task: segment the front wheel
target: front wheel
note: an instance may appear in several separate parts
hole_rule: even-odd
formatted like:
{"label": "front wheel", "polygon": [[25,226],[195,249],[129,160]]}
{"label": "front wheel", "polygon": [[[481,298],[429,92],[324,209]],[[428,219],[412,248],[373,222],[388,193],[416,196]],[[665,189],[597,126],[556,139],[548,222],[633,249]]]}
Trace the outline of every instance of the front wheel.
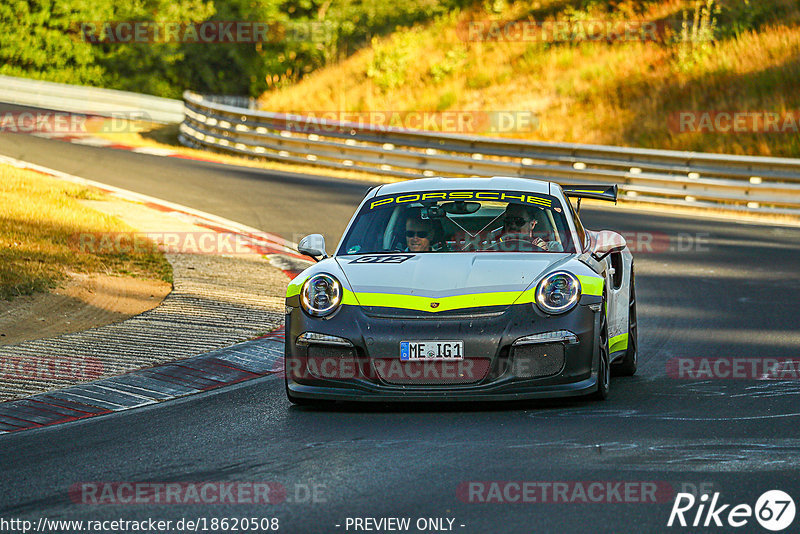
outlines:
{"label": "front wheel", "polygon": [[606,303],[604,298],[602,307],[599,333],[598,346],[599,359],[598,366],[597,391],[591,396],[595,400],[604,400],[608,397],[610,388],[610,361],[608,329]]}

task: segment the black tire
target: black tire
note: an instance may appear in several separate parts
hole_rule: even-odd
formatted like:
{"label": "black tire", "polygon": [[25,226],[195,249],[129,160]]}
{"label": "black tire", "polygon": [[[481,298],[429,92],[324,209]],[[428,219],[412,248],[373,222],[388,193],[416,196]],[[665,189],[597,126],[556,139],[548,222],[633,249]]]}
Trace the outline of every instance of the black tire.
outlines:
{"label": "black tire", "polygon": [[604,400],[608,397],[610,388],[610,378],[611,374],[610,367],[610,359],[606,303],[604,296],[601,314],[599,339],[598,341],[599,347],[598,378],[597,391],[591,396],[595,400]]}
{"label": "black tire", "polygon": [[638,360],[638,325],[636,307],[635,282],[634,273],[632,269],[631,274],[629,305],[628,336],[628,346],[622,359],[611,367],[614,376],[634,376],[637,370]]}

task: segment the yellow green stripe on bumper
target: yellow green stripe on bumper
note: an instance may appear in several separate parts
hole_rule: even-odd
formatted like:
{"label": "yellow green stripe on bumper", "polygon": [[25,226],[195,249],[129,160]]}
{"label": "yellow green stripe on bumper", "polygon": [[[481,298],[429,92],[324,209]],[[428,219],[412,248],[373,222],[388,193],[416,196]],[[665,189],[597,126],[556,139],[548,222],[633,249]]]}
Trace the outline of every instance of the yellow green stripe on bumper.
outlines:
{"label": "yellow green stripe on bumper", "polygon": [[[535,288],[520,293],[515,291],[507,292],[494,292],[438,297],[428,297],[416,295],[406,295],[386,293],[355,293],[343,288],[342,303],[348,305],[357,305],[373,307],[387,307],[430,312],[435,313],[470,308],[497,306],[532,303],[535,299]],[[603,291],[604,279],[599,277],[585,276],[577,276],[581,283],[583,294],[597,296],[601,296]],[[286,299],[299,294],[303,284],[308,277],[301,279],[296,278],[287,286]],[[433,308],[432,303],[439,303]]]}
{"label": "yellow green stripe on bumper", "polygon": [[[513,304],[519,295],[519,292],[497,292],[493,293],[481,293],[434,298],[412,295],[406,295],[375,293],[358,293],[355,297],[362,306],[388,307],[431,312],[435,313],[460,309],[493,306],[507,306]],[[439,303],[435,308],[430,305],[433,303]],[[345,291],[345,296],[350,292]]]}
{"label": "yellow green stripe on bumper", "polygon": [[310,276],[305,276],[303,277],[296,277],[288,284],[286,292],[286,299],[296,295],[299,295],[303,284]]}
{"label": "yellow green stripe on bumper", "polygon": [[602,296],[604,285],[604,278],[595,276],[577,275],[578,280],[580,281],[583,295]]}
{"label": "yellow green stripe on bumper", "polygon": [[[358,293],[354,295],[360,305],[364,306],[387,307],[424,311],[435,313],[469,308],[499,306],[508,306],[514,304],[526,304],[535,302],[535,288],[520,293],[515,291],[509,292],[497,292],[481,293],[434,298],[414,295],[406,295],[375,293]],[[583,276],[577,276],[581,283],[583,294],[597,296],[601,296],[603,292],[604,281],[603,277]],[[346,289],[343,303],[348,304],[348,293]],[[438,303],[436,308],[431,307],[431,303]]]}
{"label": "yellow green stripe on bumper", "polygon": [[627,349],[628,345],[629,334],[625,333],[612,337],[609,341],[609,352],[612,353],[618,351]]}
{"label": "yellow green stripe on bumper", "polygon": [[[306,276],[301,279],[294,278],[287,287],[286,297],[287,299],[299,295],[303,285],[310,276]],[[359,302],[354,293],[343,288],[342,304],[349,305],[358,306]]]}

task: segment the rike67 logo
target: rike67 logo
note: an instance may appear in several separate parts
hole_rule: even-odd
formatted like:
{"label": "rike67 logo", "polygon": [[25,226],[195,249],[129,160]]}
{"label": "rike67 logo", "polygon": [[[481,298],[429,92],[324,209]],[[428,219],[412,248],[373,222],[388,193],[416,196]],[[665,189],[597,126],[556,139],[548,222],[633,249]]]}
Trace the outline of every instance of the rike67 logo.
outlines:
{"label": "rike67 logo", "polygon": [[[748,504],[731,505],[719,503],[720,493],[714,493],[711,497],[707,494],[702,495],[698,498],[689,493],[677,493],[668,521],[667,526],[696,527],[730,527],[739,528],[748,525],[753,517],[765,529],[776,532],[785,530],[791,525],[795,517],[796,510],[794,500],[786,493],[779,490],[770,490],[761,495],[757,500],[753,508]],[[752,532],[752,527],[746,530]]]}

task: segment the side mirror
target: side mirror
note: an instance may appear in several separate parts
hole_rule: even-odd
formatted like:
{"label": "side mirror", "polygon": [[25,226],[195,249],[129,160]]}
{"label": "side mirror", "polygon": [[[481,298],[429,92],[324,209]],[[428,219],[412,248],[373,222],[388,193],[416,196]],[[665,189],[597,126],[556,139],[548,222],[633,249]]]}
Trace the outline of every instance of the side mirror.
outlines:
{"label": "side mirror", "polygon": [[312,234],[302,238],[298,246],[298,253],[312,257],[315,261],[319,261],[318,257],[326,258],[327,256],[324,237],[320,234]]}
{"label": "side mirror", "polygon": [[625,238],[616,232],[605,230],[592,234],[591,251],[592,256],[598,261],[600,261],[611,253],[617,252],[623,250],[627,245]]}

